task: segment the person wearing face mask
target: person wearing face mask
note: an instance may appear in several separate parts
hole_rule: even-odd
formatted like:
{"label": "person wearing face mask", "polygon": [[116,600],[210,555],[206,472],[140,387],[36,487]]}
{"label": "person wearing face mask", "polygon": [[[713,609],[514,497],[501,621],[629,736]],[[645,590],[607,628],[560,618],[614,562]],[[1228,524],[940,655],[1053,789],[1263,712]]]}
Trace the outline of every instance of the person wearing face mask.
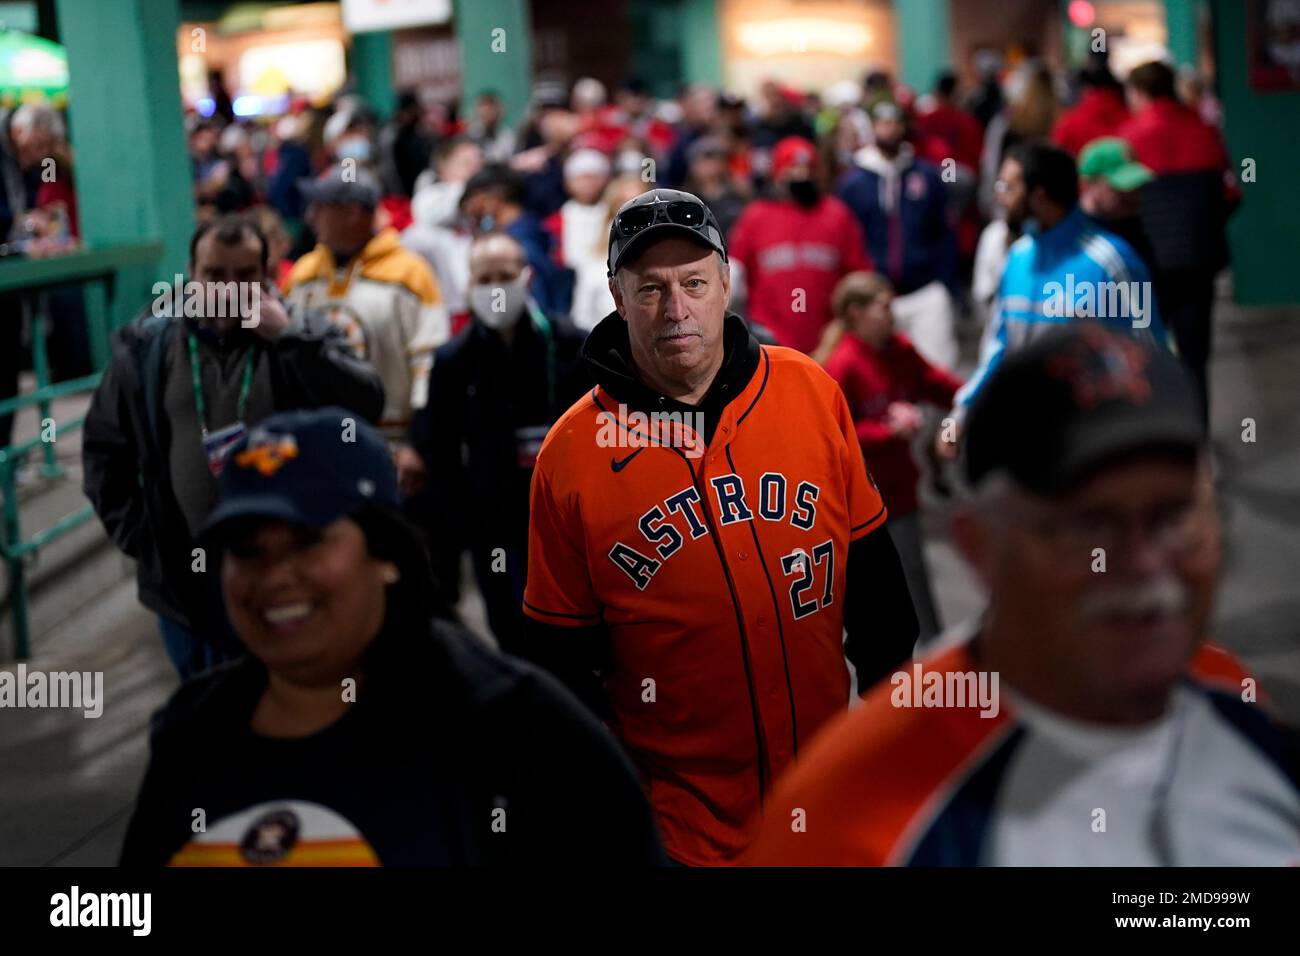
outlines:
{"label": "person wearing face mask", "polygon": [[534,463],[543,438],[556,418],[591,386],[579,354],[584,337],[567,320],[544,312],[529,292],[531,270],[521,245],[507,234],[491,233],[474,240],[469,257],[471,322],[455,338],[437,350],[430,379],[428,404],[415,415],[410,442],[422,457],[429,482],[429,528],[438,576],[449,584],[457,576],[461,553],[468,548],[473,560],[477,584],[487,607],[489,626],[503,650],[514,651],[522,619],[521,604],[526,576],[529,492]]}
{"label": "person wearing face mask", "polygon": [[373,149],[369,128],[361,116],[349,110],[345,109],[337,112],[327,122],[323,131],[323,138],[337,162],[351,159],[358,164],[370,164],[373,159]]}
{"label": "person wearing face mask", "polygon": [[749,320],[772,331],[777,343],[809,354],[815,349],[832,314],[831,297],[836,283],[847,273],[872,269],[860,227],[848,207],[838,198],[822,193],[819,180],[820,168],[814,143],[800,137],[788,137],[778,142],[772,153],[772,178],[776,192],[773,197],[754,200],[744,211],[729,234],[731,260],[742,268],[748,291]]}
{"label": "person wearing face mask", "polygon": [[285,295],[290,303],[324,311],[342,329],[355,354],[373,364],[384,385],[385,405],[379,427],[392,444],[403,494],[411,497],[420,491],[424,477],[419,458],[404,442],[413,411],[424,405],[433,350],[449,337],[448,314],[431,268],[421,257],[401,247],[396,229],[376,230],[375,211],[381,197],[378,179],[365,168],[339,164],[319,178],[299,183],[307,203],[307,220],[317,235],[318,245],[296,262],[285,284]]}
{"label": "person wearing face mask", "polygon": [[523,247],[531,273],[530,292],[541,308],[548,313],[568,314],[571,306],[574,278],[572,271],[559,264],[554,250],[555,242],[551,233],[545,229],[540,218],[526,207],[525,184],[519,173],[505,166],[489,163],[467,181],[461,199],[461,209],[471,222],[476,235],[500,230],[514,239]]}

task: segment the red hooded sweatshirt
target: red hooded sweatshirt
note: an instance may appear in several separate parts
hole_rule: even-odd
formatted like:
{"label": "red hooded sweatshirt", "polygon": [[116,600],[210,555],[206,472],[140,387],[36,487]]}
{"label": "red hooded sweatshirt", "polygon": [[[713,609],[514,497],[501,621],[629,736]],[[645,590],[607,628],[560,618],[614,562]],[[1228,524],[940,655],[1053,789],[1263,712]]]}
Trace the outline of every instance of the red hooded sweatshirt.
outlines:
{"label": "red hooded sweatshirt", "polygon": [[931,403],[945,410],[951,407],[954,395],[963,382],[940,367],[929,364],[904,335],[895,332],[880,350],[851,332],[845,332],[826,363],[826,370],[840,385],[846,397],[869,473],[875,480],[890,515],[895,517],[915,512],[918,508],[917,487],[919,471],[912,457],[909,441],[890,432],[886,417],[887,409],[892,402]]}
{"label": "red hooded sweatshirt", "polygon": [[1089,88],[1084,91],[1076,105],[1061,115],[1057,120],[1051,132],[1051,140],[1076,156],[1089,143],[1098,138],[1117,135],[1120,128],[1130,117],[1122,90]]}
{"label": "red hooded sweatshirt", "polygon": [[831,315],[831,294],[837,282],[847,273],[871,268],[860,226],[850,209],[834,196],[823,196],[814,208],[803,208],[791,200],[759,199],[750,203],[732,228],[728,241],[728,254],[744,266],[748,291],[748,318],[770,329],[779,344],[807,353],[813,352]]}

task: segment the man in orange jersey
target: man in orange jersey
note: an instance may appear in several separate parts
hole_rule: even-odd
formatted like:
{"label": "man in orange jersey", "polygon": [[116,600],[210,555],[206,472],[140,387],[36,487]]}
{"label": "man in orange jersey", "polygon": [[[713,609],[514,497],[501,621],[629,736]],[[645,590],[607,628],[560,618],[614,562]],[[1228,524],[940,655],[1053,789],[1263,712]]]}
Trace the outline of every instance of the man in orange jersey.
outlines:
{"label": "man in orange jersey", "polygon": [[1090,323],[1049,334],[1008,359],[975,403],[969,421],[966,470],[976,495],[953,522],[956,541],[990,590],[989,606],[973,634],[960,635],[869,691],[861,707],[827,730],[770,798],[749,862],[761,865],[1275,865],[1300,863],[1300,802],[1293,736],[1274,724],[1258,701],[1255,684],[1228,654],[1204,642],[1221,562],[1220,532],[1196,388],[1176,357]]}
{"label": "man in orange jersey", "polygon": [[759,346],[738,316],[727,313],[729,283],[724,240],[709,209],[692,194],[658,188],[622,206],[611,225],[608,267],[616,309],[590,333],[583,355],[598,385],[556,422],[541,450],[532,483],[526,613],[531,622],[525,652],[558,673],[609,719],[639,768],[673,860],[694,865],[734,862],[748,842],[750,823],[779,773],[792,762],[817,728],[849,705],[851,660],[864,687],[910,656],[918,627],[881,498],[866,472],[848,407],[838,386],[820,367],[796,350]]}

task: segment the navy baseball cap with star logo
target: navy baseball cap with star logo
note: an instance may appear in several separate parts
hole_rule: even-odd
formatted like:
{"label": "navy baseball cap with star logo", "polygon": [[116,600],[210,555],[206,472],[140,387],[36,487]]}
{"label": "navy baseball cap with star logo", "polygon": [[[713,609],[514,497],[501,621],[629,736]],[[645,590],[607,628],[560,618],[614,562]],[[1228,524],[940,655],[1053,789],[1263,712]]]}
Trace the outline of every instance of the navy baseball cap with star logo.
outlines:
{"label": "navy baseball cap with star logo", "polygon": [[201,531],[201,538],[218,542],[236,519],[255,517],[278,519],[319,529],[372,503],[398,509],[401,501],[392,456],[385,441],[370,424],[357,414],[338,407],[276,413],[257,424],[228,450],[219,481],[219,502]]}
{"label": "navy baseball cap with star logo", "polygon": [[612,278],[620,267],[630,262],[651,243],[673,235],[689,238],[719,253],[723,261],[727,261],[725,238],[713,213],[703,201],[693,194],[678,190],[660,188],[638,195],[624,204],[611,220],[606,274]]}
{"label": "navy baseball cap with star logo", "polygon": [[1195,451],[1204,447],[1207,440],[1198,394],[1190,376],[1174,354],[1093,322],[1080,322],[1052,331],[1008,355],[977,396],[966,421],[965,472],[972,486],[993,471],[1004,470],[1022,486],[1044,495],[1068,491],[1108,462],[1137,451]]}

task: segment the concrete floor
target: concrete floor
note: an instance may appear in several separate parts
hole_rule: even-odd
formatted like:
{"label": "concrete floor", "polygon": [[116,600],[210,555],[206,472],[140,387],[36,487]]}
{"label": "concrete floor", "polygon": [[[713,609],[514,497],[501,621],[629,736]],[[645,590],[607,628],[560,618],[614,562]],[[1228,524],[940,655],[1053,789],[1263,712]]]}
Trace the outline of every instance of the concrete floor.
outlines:
{"label": "concrete floor", "polygon": [[[79,712],[51,710],[0,710],[0,865],[110,865],[115,862],[147,755],[148,717],[178,685],[160,644],[153,618],[136,604],[133,585],[116,589],[89,614],[39,640],[29,668],[47,670],[103,670],[106,702],[102,718],[87,721]],[[1287,719],[1300,724],[1300,590],[1300,405],[1296,371],[1300,366],[1300,308],[1248,310],[1221,307],[1213,375],[1215,444],[1223,474],[1230,554],[1217,612],[1214,638],[1241,655]],[[944,621],[952,623],[978,611],[982,601],[974,580],[944,536],[944,506],[934,503],[926,516],[927,550]],[[1241,442],[1242,418],[1256,421],[1257,442]],[[482,625],[481,608],[472,596],[466,607],[468,621]]]}

